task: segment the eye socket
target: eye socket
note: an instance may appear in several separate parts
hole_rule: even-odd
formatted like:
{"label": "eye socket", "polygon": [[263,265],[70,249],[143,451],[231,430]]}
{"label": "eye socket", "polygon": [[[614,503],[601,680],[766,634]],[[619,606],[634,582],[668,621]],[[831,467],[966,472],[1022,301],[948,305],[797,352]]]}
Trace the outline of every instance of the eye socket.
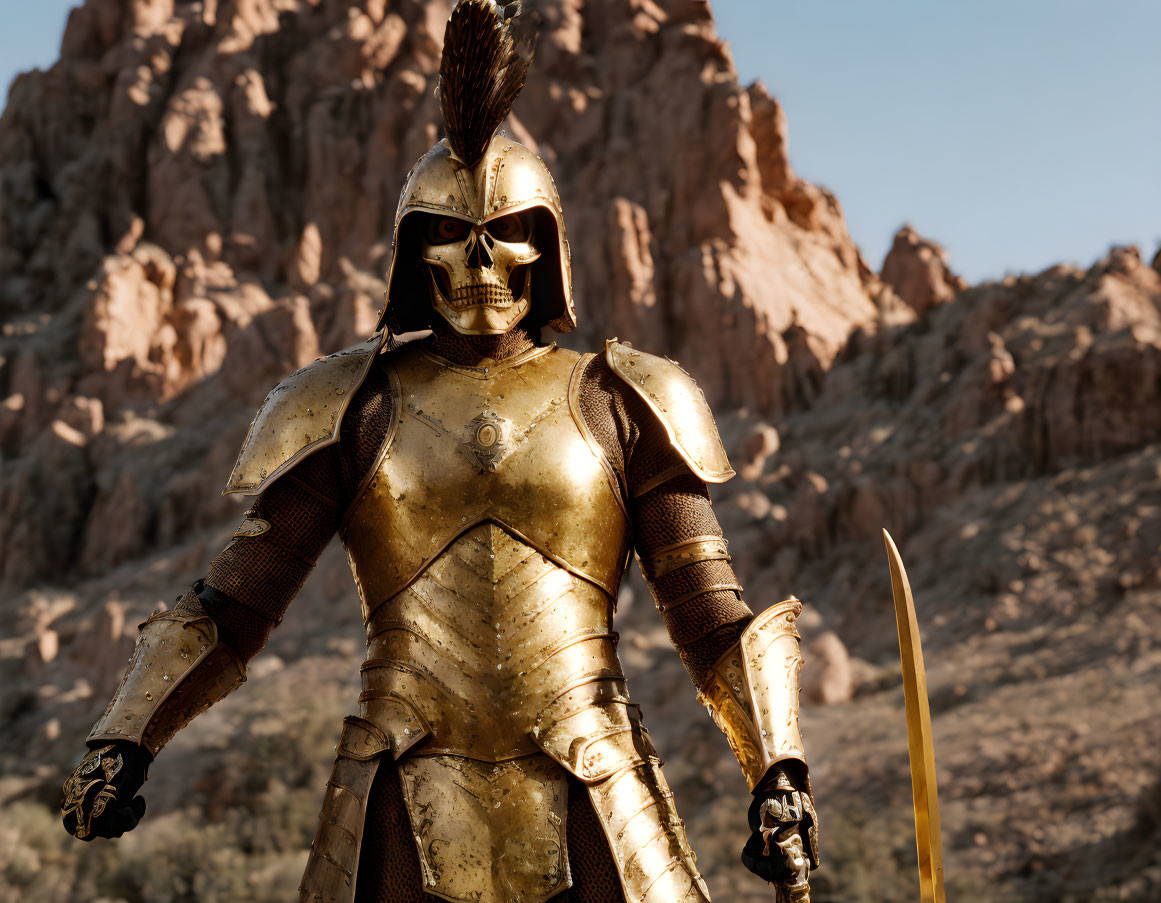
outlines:
{"label": "eye socket", "polygon": [[531,231],[530,223],[526,215],[517,213],[497,218],[488,222],[486,226],[487,232],[494,238],[505,242],[526,241],[530,237]]}
{"label": "eye socket", "polygon": [[453,217],[433,217],[428,227],[429,241],[436,244],[442,244],[454,242],[460,240],[466,236],[470,227],[466,221]]}

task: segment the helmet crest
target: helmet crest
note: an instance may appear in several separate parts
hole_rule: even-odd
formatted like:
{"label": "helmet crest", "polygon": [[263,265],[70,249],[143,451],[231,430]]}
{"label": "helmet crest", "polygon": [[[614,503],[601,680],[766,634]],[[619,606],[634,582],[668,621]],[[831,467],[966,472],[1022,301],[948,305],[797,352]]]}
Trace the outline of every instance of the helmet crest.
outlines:
{"label": "helmet crest", "polygon": [[380,324],[395,334],[430,328],[433,315],[440,316],[462,334],[500,334],[521,319],[531,329],[547,326],[564,333],[576,327],[568,249],[559,194],[544,161],[530,149],[496,131],[510,111],[524,83],[532,55],[537,17],[527,10],[520,14],[520,1],[460,0],[447,24],[437,92],[447,135],[424,155],[407,175],[396,213],[391,267]]}
{"label": "helmet crest", "polygon": [[521,90],[531,61],[534,42],[529,34],[520,39],[513,31],[513,22],[519,11],[519,1],[502,6],[490,0],[461,0],[453,11],[445,31],[438,95],[448,141],[455,155],[471,169],[482,159],[496,130],[508,114]]}

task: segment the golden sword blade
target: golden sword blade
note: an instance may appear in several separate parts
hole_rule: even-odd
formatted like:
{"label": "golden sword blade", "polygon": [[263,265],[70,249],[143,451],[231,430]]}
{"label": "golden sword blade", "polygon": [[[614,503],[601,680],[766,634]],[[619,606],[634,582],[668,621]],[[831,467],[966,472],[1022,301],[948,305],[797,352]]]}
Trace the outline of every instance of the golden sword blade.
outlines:
{"label": "golden sword blade", "polygon": [[884,528],[883,532],[889,561],[902,666],[914,807],[921,903],[945,903],[939,808],[929,701],[921,642],[912,593],[900,555],[890,535]]}

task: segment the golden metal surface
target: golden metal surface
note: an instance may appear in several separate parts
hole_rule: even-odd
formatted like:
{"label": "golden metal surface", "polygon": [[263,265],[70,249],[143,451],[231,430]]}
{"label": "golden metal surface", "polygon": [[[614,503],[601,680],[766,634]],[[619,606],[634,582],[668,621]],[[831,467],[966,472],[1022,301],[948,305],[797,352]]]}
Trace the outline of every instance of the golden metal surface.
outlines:
{"label": "golden metal surface", "polygon": [[174,611],[155,615],[142,624],[133,656],[119,687],[102,716],[93,727],[88,737],[89,743],[122,740],[139,743],[155,756],[171,737],[197,715],[228,694],[245,680],[245,666],[233,650],[218,641],[217,626],[211,618]]}
{"label": "golden metal surface", "polygon": [[654,580],[676,569],[702,561],[719,560],[730,561],[727,542],[723,537],[708,535],[694,537],[663,548],[647,558],[639,559],[644,576],[650,580]]}
{"label": "golden metal surface", "polygon": [[721,656],[711,669],[700,691],[700,698],[725,734],[752,791],[773,763],[789,759],[806,760],[799,727],[799,680],[802,662],[795,622],[802,609],[801,603],[792,597],[765,610],[748,625],[737,643]]}
{"label": "golden metal surface", "polygon": [[556,761],[585,782],[600,781],[617,771],[644,761],[662,762],[642,721],[638,705],[627,701],[625,679],[608,674],[595,680],[582,678],[588,682],[571,688],[560,696],[538,717],[533,736],[538,745]]}
{"label": "golden metal surface", "polygon": [[[530,311],[534,274],[527,268],[542,256],[529,232],[520,240],[508,240],[493,233],[502,231],[487,224],[469,225],[460,240],[444,241],[428,236],[420,243],[421,259],[429,268],[431,297],[436,310],[458,333],[469,335],[499,335],[507,332]],[[523,284],[518,298],[513,291],[513,286]],[[506,218],[499,226],[509,229],[511,221]]]}
{"label": "golden metal surface", "polygon": [[572,885],[567,852],[566,820],[568,787],[561,769],[544,754],[535,754],[492,764],[458,756],[408,756],[399,765],[405,801],[411,817],[425,890],[442,898],[465,903],[539,903]]}
{"label": "golden metal surface", "polygon": [[346,757],[358,760],[369,760],[391,749],[391,738],[371,722],[357,716],[349,716],[344,719],[343,730],[337,750]]}
{"label": "golden metal surface", "polygon": [[678,817],[671,794],[657,760],[650,760],[618,771],[598,782],[588,785],[589,794],[618,868],[626,900],[632,903],[709,903],[708,890],[695,864],[695,857],[688,842],[683,821]]}
{"label": "golden metal surface", "polygon": [[377,470],[351,511],[341,532],[366,611],[402,591],[463,532],[484,521],[496,523],[561,567],[615,597],[628,551],[628,522],[606,470],[577,427],[567,404],[570,382],[578,355],[550,345],[482,369],[454,366],[416,347],[404,346],[387,360],[398,382],[400,403],[391,444],[383,448]]}
{"label": "golden metal surface", "polygon": [[[632,900],[699,900],[690,853],[659,772],[660,759],[635,706],[629,700],[611,629],[612,602],[607,592],[573,574],[494,522],[486,521],[463,532],[402,591],[368,613],[368,660],[362,668],[361,721],[387,740],[400,765],[408,811],[415,830],[428,890],[449,899],[470,900],[473,888],[483,894],[480,900],[541,900],[568,885],[563,828],[543,821],[565,797],[564,769],[590,784],[601,785],[620,773],[619,795],[606,796],[602,818],[611,837],[643,839],[647,846],[639,853],[622,842],[617,859]],[[623,834],[621,821],[632,821],[632,834]],[[634,804],[632,813],[616,809],[616,804]]]}
{"label": "golden metal surface", "polygon": [[[569,252],[559,194],[544,161],[526,148],[502,134],[496,134],[482,160],[470,170],[453,153],[445,140],[440,141],[419,160],[408,174],[396,213],[393,243],[395,251],[388,277],[387,299],[378,328],[384,325],[393,306],[420,305],[424,316],[431,310],[428,273],[413,266],[418,259],[422,228],[412,228],[413,215],[426,213],[455,217],[476,224],[523,211],[544,212],[541,222],[551,225],[551,234],[537,233],[537,244],[543,256],[532,268],[533,292],[545,292],[544,297],[533,297],[534,312],[538,304],[546,304],[551,315],[544,322],[559,332],[568,332],[577,325],[573,303]],[[405,310],[395,312],[404,331],[424,323],[409,324]]]}
{"label": "golden metal surface", "polygon": [[269,531],[271,524],[264,519],[247,516],[243,520],[234,533],[234,538],[259,536]]}
{"label": "golden metal surface", "polygon": [[883,530],[890,569],[900,649],[907,721],[909,753],[913,792],[921,899],[922,903],[945,903],[939,806],[929,701],[921,642],[912,593],[898,549],[888,532]]}
{"label": "golden metal surface", "polygon": [[353,903],[368,798],[380,760],[378,756],[366,759],[349,758],[340,747],[325,793],[319,824],[299,890],[301,903]]}
{"label": "golden metal surface", "polygon": [[699,478],[707,482],[723,482],[734,476],[705,396],[690,376],[675,363],[670,360],[638,351],[628,344],[610,340],[606,343],[606,358],[612,370],[637,392],[658,418],[665,429],[674,447]]}
{"label": "golden metal surface", "polygon": [[[589,786],[630,900],[648,903],[709,900],[659,768],[660,759],[628,695],[611,626],[613,599],[627,560],[628,522],[615,478],[574,417],[577,355],[554,348],[538,349],[485,368],[457,367],[413,345],[392,353],[387,362],[400,405],[377,466],[341,530],[364,608],[368,639],[359,717],[348,719],[339,753],[346,761],[375,761],[388,748],[399,764],[428,889],[448,899],[541,900],[568,884],[563,818],[567,770]],[[327,872],[338,888],[345,874],[335,866]],[[353,873],[351,858],[331,853]]]}
{"label": "golden metal surface", "polygon": [[279,383],[264,400],[253,421],[223,493],[257,494],[309,454],[337,441],[343,415],[352,397],[364,380],[375,357],[383,336],[376,336],[364,342],[316,361]]}
{"label": "golden metal surface", "polygon": [[[426,755],[449,753],[495,762],[539,752],[542,747],[569,766],[568,753],[577,738],[603,723],[563,718],[574,708],[603,705],[623,710],[627,698],[611,625],[611,605],[606,592],[581,580],[493,522],[484,522],[463,533],[403,591],[371,611],[367,622],[368,658],[362,669],[361,716],[391,737],[396,757],[411,746]],[[603,715],[607,723],[630,724],[623,713]],[[560,744],[537,738],[561,736]],[[574,729],[554,725],[558,719]]]}

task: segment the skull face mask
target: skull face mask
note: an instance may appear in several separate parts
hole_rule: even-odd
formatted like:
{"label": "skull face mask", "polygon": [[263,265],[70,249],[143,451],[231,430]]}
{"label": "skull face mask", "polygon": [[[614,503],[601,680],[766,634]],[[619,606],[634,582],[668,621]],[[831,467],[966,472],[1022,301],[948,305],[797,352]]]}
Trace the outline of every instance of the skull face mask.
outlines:
{"label": "skull face mask", "polygon": [[419,255],[429,271],[432,304],[437,312],[459,333],[470,335],[493,335],[505,333],[526,315],[530,309],[531,273],[529,266],[541,256],[533,237],[532,220],[527,214],[514,213],[497,217],[479,224],[452,216],[429,216]]}

